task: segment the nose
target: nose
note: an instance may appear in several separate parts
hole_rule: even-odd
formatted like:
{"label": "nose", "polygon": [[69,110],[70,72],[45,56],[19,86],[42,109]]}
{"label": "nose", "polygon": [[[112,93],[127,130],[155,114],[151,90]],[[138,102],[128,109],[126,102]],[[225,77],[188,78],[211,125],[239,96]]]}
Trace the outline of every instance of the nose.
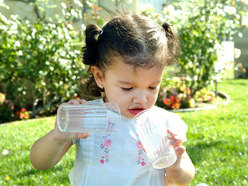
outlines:
{"label": "nose", "polygon": [[146,91],[142,90],[139,90],[138,92],[137,90],[133,98],[133,102],[137,104],[142,104],[147,102],[148,95],[147,95]]}

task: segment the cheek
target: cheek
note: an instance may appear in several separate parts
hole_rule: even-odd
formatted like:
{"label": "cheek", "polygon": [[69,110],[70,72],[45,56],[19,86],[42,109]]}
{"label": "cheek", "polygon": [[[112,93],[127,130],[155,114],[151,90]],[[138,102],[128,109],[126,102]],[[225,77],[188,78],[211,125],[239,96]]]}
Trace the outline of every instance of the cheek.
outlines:
{"label": "cheek", "polygon": [[117,88],[113,88],[113,87],[110,88],[106,87],[105,90],[105,95],[108,101],[110,102],[114,102],[118,103],[122,102],[125,98],[125,94],[124,96],[121,91]]}
{"label": "cheek", "polygon": [[158,91],[154,92],[156,93],[151,94],[149,98],[150,102],[150,104],[154,105],[156,103],[158,95]]}

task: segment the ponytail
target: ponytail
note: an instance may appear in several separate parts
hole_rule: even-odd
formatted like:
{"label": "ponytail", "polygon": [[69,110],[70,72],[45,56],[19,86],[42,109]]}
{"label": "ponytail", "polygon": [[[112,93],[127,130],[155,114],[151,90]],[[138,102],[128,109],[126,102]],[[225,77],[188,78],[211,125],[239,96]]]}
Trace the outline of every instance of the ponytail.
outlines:
{"label": "ponytail", "polygon": [[167,58],[169,58],[167,63],[170,64],[171,64],[176,61],[180,53],[180,43],[176,33],[175,32],[169,23],[165,22],[162,25],[162,26],[165,31],[166,37],[167,39],[168,53],[171,55]]}
{"label": "ponytail", "polygon": [[85,34],[86,38],[85,39],[85,47],[82,48],[83,56],[83,63],[86,65],[95,65],[98,58],[98,45],[97,47],[98,41],[98,37],[101,31],[96,25],[91,24],[86,27]]}
{"label": "ponytail", "polygon": [[[91,71],[90,66],[95,65],[97,64],[98,56],[98,38],[101,32],[101,31],[98,26],[91,24],[86,27],[85,34],[86,38],[85,39],[85,45],[82,49],[83,55],[83,62],[85,65],[89,65],[89,67],[88,71],[90,75],[89,78],[86,83],[88,94],[94,97],[100,97],[101,95],[102,90],[98,87],[96,83],[93,75]],[[86,95],[84,95],[82,96],[86,98]],[[81,86],[82,88],[85,86]]]}

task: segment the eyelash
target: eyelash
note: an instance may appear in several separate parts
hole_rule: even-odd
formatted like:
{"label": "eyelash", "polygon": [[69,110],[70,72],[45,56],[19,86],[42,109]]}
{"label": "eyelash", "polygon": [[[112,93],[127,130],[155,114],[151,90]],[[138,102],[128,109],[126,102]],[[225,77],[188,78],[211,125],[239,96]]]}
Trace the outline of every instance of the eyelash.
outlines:
{"label": "eyelash", "polygon": [[[129,91],[133,89],[132,87],[130,88],[121,88],[125,91]],[[157,87],[149,87],[149,89],[153,90],[157,89]]]}
{"label": "eyelash", "polygon": [[128,91],[132,89],[132,87],[130,88],[121,88],[125,91]]}

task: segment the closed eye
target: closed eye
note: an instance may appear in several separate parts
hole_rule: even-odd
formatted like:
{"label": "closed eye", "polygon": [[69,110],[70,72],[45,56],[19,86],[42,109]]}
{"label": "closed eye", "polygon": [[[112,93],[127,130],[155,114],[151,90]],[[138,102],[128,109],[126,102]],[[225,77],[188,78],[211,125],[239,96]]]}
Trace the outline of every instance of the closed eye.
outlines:
{"label": "closed eye", "polygon": [[123,90],[126,91],[132,90],[132,87],[128,88],[124,88],[122,87]]}
{"label": "closed eye", "polygon": [[150,87],[148,88],[153,90],[158,88],[158,86],[154,87]]}

